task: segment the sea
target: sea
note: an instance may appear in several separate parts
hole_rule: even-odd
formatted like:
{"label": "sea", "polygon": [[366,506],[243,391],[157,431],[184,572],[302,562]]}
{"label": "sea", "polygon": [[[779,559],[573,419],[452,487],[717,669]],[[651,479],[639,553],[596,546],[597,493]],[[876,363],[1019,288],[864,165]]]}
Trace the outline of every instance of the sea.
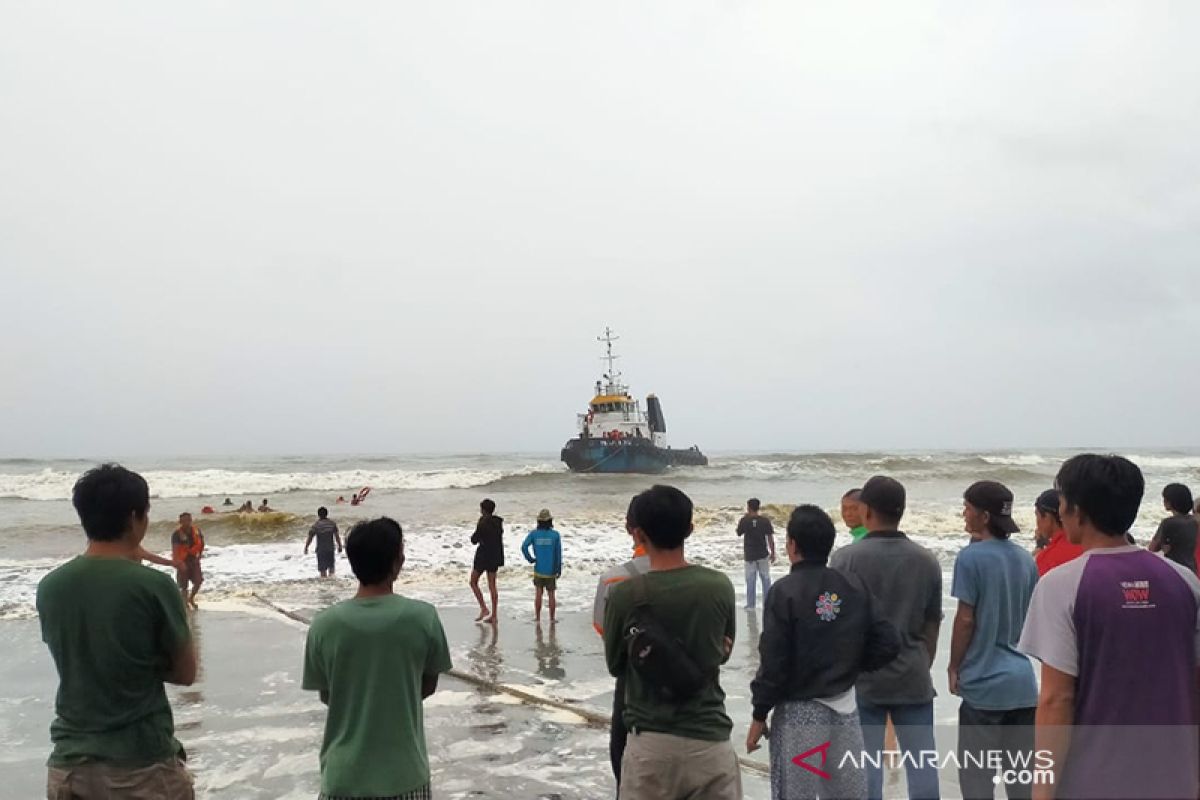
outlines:
{"label": "sea", "polygon": [[[333,581],[318,579],[314,555],[303,552],[305,538],[322,504],[345,533],[358,521],[386,514],[402,523],[407,556],[397,591],[433,603],[444,621],[455,667],[497,684],[493,691],[448,677],[424,708],[434,792],[440,798],[612,798],[606,731],[567,711],[521,704],[501,684],[594,712],[608,711],[612,684],[590,616],[598,573],[628,557],[631,543],[622,523],[630,497],[658,481],[684,489],[695,503],[695,531],[687,544],[689,560],[727,573],[742,603],[745,597],[741,544],[734,532],[747,498],[756,497],[781,529],[793,505],[811,502],[837,518],[841,495],[878,473],[896,477],[908,490],[903,530],[936,554],[945,572],[944,608],[951,613],[950,569],[965,541],[961,494],[975,480],[1001,480],[1015,494],[1016,541],[1032,548],[1035,499],[1074,450],[987,451],[718,453],[707,468],[684,468],[662,476],[570,474],[553,453],[133,458],[120,462],[146,476],[153,497],[146,547],[166,555],[178,514],[191,511],[207,542],[200,610],[190,615],[201,658],[201,680],[193,687],[169,687],[178,736],[188,751],[200,799],[315,798],[324,707],[300,685],[305,626],[276,612],[281,608],[302,620],[353,594],[355,583],[343,558]],[[70,500],[72,485],[94,460],[0,459],[0,782],[13,798],[41,796],[57,676],[38,632],[35,599],[37,581],[86,545]],[[483,498],[492,498],[505,522],[506,567],[500,573],[501,625],[474,624],[476,604],[466,583],[474,551],[469,541]],[[557,625],[534,623],[529,572],[518,548],[542,508],[550,509],[564,542]],[[1143,469],[1148,488],[1133,535],[1146,543],[1162,517],[1161,487],[1172,481],[1200,485],[1200,450],[1143,449],[1123,452]],[[749,684],[757,667],[758,615],[741,611],[736,648],[721,677],[738,752],[764,766],[766,749],[747,755],[743,743],[749,716]],[[943,685],[949,626],[945,623],[934,673],[939,743],[954,742],[957,703]],[[770,795],[762,768],[742,771],[747,799]],[[889,773],[885,797],[904,796],[902,770]],[[238,505],[268,501],[272,513],[231,513]],[[337,504],[366,486],[372,489],[362,505]],[[956,797],[955,774],[943,774],[943,797]],[[773,569],[776,580],[787,570],[782,562]]]}
{"label": "sea", "polygon": [[[892,475],[906,486],[909,500],[903,528],[949,565],[963,541],[962,492],[973,480],[999,480],[1014,491],[1018,538],[1032,541],[1034,499],[1051,485],[1059,465],[1074,451],[944,452],[753,453],[716,455],[705,468],[685,468],[663,476],[571,474],[551,453],[463,455],[129,458],[121,462],[145,476],[152,492],[152,523],[145,546],[166,555],[179,512],[193,512],[206,538],[206,595],[268,593],[306,583],[315,569],[312,558],[303,557],[303,542],[320,506],[326,506],[345,533],[358,520],[387,514],[400,522],[406,532],[405,586],[417,595],[433,595],[446,602],[444,589],[460,585],[474,553],[469,540],[482,498],[492,498],[505,521],[509,566],[519,563],[518,546],[542,507],[551,510],[564,542],[564,583],[586,582],[626,554],[630,544],[623,528],[624,512],[632,495],[659,481],[677,485],[694,500],[696,532],[689,542],[689,555],[699,563],[734,571],[740,570],[741,548],[733,532],[747,498],[758,497],[780,524],[793,505],[813,502],[836,516],[841,494],[876,474]],[[0,459],[0,618],[32,615],[35,584],[47,571],[82,548],[84,539],[69,499],[73,483],[94,461],[78,460]],[[1144,450],[1124,453],[1143,469],[1148,488],[1134,536],[1148,540],[1163,515],[1159,490],[1168,482],[1200,483],[1200,451]],[[275,514],[227,513],[226,497],[236,506],[267,500]],[[362,506],[335,503],[368,486],[372,491]],[[206,505],[218,513],[200,514]]]}

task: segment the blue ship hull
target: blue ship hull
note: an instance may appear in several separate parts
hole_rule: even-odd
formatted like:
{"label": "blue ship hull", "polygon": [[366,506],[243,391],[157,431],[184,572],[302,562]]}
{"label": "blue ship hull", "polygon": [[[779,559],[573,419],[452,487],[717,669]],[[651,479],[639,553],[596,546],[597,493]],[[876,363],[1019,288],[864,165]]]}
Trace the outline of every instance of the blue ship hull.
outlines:
{"label": "blue ship hull", "polygon": [[709,460],[695,447],[683,450],[657,447],[647,439],[630,438],[614,440],[579,437],[568,441],[561,452],[561,458],[573,472],[598,473],[661,474],[673,466],[707,466]]}
{"label": "blue ship hull", "polygon": [[592,438],[576,438],[567,442],[561,453],[562,459],[573,472],[606,474],[611,473],[662,474],[671,464],[670,451],[655,446],[646,439],[607,440]]}

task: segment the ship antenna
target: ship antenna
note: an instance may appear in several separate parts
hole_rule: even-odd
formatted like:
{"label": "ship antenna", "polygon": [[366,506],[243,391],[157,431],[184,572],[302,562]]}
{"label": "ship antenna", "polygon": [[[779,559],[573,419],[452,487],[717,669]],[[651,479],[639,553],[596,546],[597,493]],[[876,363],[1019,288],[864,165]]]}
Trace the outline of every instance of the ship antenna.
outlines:
{"label": "ship antenna", "polygon": [[620,394],[620,373],[615,366],[615,362],[620,357],[613,354],[613,342],[619,340],[619,336],[614,335],[611,329],[606,326],[604,336],[597,337],[597,341],[604,343],[606,347],[606,355],[601,359],[608,363],[608,370],[605,377],[608,381],[608,394]]}

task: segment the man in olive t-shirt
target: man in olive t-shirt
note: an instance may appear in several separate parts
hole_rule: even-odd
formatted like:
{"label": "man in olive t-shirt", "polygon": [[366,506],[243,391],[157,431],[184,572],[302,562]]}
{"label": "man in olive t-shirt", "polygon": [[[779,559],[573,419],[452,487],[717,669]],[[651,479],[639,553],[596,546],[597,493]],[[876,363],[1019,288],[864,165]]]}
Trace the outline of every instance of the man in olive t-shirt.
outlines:
{"label": "man in olive t-shirt", "polygon": [[48,797],[189,800],[193,797],[191,777],[182,765],[183,749],[174,736],[173,715],[164,690],[163,681],[189,686],[196,678],[197,664],[182,599],[170,578],[137,562],[148,524],[149,492],[143,477],[116,465],[103,465],[84,474],[74,486],[73,501],[89,540],[86,552],[49,573],[39,584],[36,599],[43,639],[53,657],[60,680],[50,732],[54,747],[49,760]]}
{"label": "man in olive t-shirt", "polygon": [[[656,486],[637,496],[629,510],[629,524],[636,543],[644,548],[650,560],[650,573],[612,587],[605,611],[604,636],[607,665],[612,676],[626,680],[624,720],[629,736],[621,766],[620,795],[623,800],[687,797],[696,800],[740,800],[742,793],[739,764],[729,739],[732,723],[725,710],[725,695],[719,683],[720,666],[729,658],[735,634],[735,598],[732,584],[723,573],[686,563],[683,543],[692,530],[692,503],[683,492],[669,486]],[[638,599],[638,584],[643,581],[651,615],[668,635],[675,637],[700,670],[710,676],[698,693],[680,702],[670,702],[630,663],[624,638]]]}
{"label": "man in olive t-shirt", "polygon": [[398,523],[385,517],[355,525],[344,547],[360,586],[355,597],[324,610],[314,618],[307,637],[302,688],[318,691],[328,710],[320,758],[322,797],[328,800],[352,798],[429,798],[430,775],[425,742],[422,700],[435,692],[439,674],[452,668],[447,643],[436,609],[429,604],[395,595],[393,588],[404,560],[402,530]]}

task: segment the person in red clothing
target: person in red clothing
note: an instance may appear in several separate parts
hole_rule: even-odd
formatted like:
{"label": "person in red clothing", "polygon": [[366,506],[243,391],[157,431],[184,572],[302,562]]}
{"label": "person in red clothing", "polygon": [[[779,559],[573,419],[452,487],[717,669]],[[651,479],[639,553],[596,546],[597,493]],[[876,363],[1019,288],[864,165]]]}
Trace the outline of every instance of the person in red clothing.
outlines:
{"label": "person in red clothing", "polygon": [[1077,557],[1083,552],[1080,544],[1070,542],[1065,533],[1059,513],[1059,493],[1052,489],[1042,493],[1035,502],[1037,547],[1034,554],[1039,576],[1045,575],[1048,571]]}

